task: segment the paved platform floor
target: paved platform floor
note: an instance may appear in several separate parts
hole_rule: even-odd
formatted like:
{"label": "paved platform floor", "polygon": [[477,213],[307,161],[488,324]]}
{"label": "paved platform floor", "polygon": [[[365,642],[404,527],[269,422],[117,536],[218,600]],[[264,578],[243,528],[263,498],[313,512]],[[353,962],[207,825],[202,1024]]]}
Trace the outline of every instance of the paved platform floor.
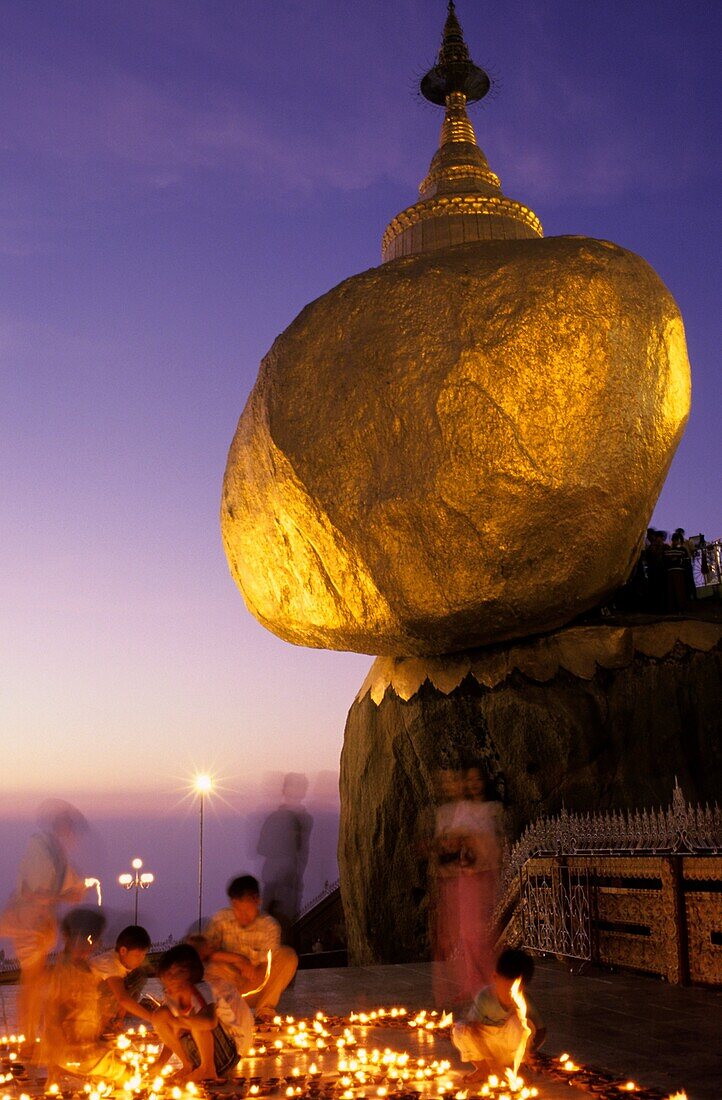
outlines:
{"label": "paved platform floor", "polygon": [[[576,1062],[606,1069],[650,1087],[673,1091],[685,1088],[690,1100],[722,1100],[722,990],[672,986],[659,980],[631,974],[591,970],[582,975],[570,973],[562,963],[544,960],[537,962],[537,971],[529,992],[549,1028],[545,1051],[557,1055],[566,1050]],[[339,1013],[390,1004],[395,999],[413,1009],[431,1006],[431,964],[402,965],[301,972],[284,1002],[289,1011],[306,1014],[317,1009]]]}
{"label": "paved platform floor", "polygon": [[[545,1052],[556,1056],[566,1050],[578,1064],[600,1067],[614,1073],[621,1082],[630,1078],[646,1088],[658,1088],[670,1094],[685,1088],[688,1100],[722,1100],[722,991],[671,986],[653,979],[627,974],[593,971],[580,975],[571,974],[561,963],[540,961],[530,992],[549,1029]],[[411,1010],[432,1009],[431,963],[300,971],[291,990],[286,992],[279,1009],[297,1017],[308,1017],[320,1010],[331,1016],[346,1016],[349,1012],[402,1005]],[[416,1032],[399,1030],[369,1031],[363,1040],[367,1046],[409,1051],[414,1057],[449,1058],[456,1076],[464,1070],[446,1036],[418,1037]],[[287,1054],[243,1061],[238,1074],[284,1077],[297,1063],[304,1073],[311,1056]],[[526,1081],[539,1087],[542,1100],[575,1100],[590,1093],[527,1071]],[[16,988],[0,985],[0,1027],[11,1031],[15,1022]],[[315,1058],[323,1072],[332,1071],[334,1058],[329,1053]]]}

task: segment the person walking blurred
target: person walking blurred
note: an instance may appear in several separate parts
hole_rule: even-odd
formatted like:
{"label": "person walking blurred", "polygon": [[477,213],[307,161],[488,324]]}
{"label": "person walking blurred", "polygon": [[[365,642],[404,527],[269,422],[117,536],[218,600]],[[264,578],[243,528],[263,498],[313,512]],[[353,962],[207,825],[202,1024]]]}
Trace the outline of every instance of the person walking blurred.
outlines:
{"label": "person walking blurred", "polygon": [[500,803],[486,799],[484,776],[476,763],[464,768],[449,768],[441,770],[437,779],[440,803],[437,807],[433,848],[435,872],[435,923],[434,927],[435,961],[434,973],[435,999],[439,1006],[468,1004],[477,990],[489,982],[493,968],[493,916],[498,888],[501,850],[500,839]]}
{"label": "person walking blurred", "polygon": [[302,804],[308,789],[308,779],[300,773],[288,773],[283,780],[281,805],[266,818],[261,828],[257,848],[258,854],[264,857],[261,877],[263,884],[263,904],[265,911],[277,920],[281,927],[282,941],[294,946],[292,928],[299,915],[303,893],[304,874],[308,860],[310,836],[314,820]]}
{"label": "person walking blurred", "polygon": [[12,939],[20,968],[20,985],[18,999],[18,1023],[20,1031],[25,1035],[29,1053],[34,1050],[34,1041],[40,1034],[47,961],[48,956],[55,946],[58,938],[58,909],[63,904],[75,904],[82,900],[85,889],[84,880],[70,863],[69,850],[88,829],[87,821],[81,812],[63,799],[50,799],[40,805],[37,818],[39,831],[31,836],[19,868],[15,890],[0,918],[0,933]]}

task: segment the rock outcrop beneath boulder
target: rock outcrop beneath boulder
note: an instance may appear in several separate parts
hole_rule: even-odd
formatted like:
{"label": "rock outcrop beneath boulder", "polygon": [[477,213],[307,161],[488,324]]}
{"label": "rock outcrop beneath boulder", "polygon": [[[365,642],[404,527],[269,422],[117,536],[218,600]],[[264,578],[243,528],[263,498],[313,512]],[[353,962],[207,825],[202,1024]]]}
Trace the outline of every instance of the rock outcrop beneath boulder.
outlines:
{"label": "rock outcrop beneath boulder", "polygon": [[377,659],[348,715],[341,766],[341,810],[339,859],[350,956],[354,963],[409,961],[427,954],[427,900],[423,851],[419,843],[422,824],[433,816],[433,774],[439,768],[465,756],[480,759],[497,796],[505,803],[509,838],[514,840],[528,822],[563,808],[579,811],[653,807],[668,804],[676,777],[688,799],[714,802],[722,789],[722,623],[693,620],[665,620],[642,625],[575,627],[520,643],[434,659]]}

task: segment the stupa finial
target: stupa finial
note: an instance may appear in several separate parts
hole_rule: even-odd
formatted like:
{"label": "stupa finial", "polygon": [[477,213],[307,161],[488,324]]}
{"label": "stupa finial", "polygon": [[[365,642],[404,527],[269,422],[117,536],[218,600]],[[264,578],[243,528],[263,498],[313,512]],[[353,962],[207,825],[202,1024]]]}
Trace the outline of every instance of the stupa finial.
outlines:
{"label": "stupa finial", "polygon": [[449,0],[448,11],[436,64],[421,80],[420,91],[427,100],[446,109],[438,147],[420,187],[420,201],[398,214],[387,227],[382,241],[382,254],[385,261],[462,243],[500,239],[524,239],[542,236],[542,228],[535,214],[525,206],[503,195],[499,178],[490,168],[485,155],[478,145],[466,106],[483,98],[492,86],[488,74],[472,62],[456,12],[454,0]]}
{"label": "stupa finial", "polygon": [[421,80],[420,89],[423,96],[432,103],[442,106],[446,105],[448,96],[455,92],[464,94],[467,102],[475,102],[483,98],[489,91],[491,84],[488,74],[472,62],[456,13],[454,0],[449,0],[448,11],[436,64]]}

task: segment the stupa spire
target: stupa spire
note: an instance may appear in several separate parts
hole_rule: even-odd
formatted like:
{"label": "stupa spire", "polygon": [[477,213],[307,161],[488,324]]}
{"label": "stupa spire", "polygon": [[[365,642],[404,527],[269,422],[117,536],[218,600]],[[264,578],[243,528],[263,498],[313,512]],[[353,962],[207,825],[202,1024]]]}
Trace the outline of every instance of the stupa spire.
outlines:
{"label": "stupa spire", "polygon": [[456,12],[454,0],[449,0],[448,11],[436,64],[425,74],[420,83],[421,94],[429,101],[446,109],[439,147],[419,188],[421,201],[397,215],[387,227],[382,244],[383,259],[388,260],[470,241],[542,237],[541,225],[532,211],[502,194],[499,178],[491,169],[478,143],[465,106],[483,99],[492,85],[487,73],[472,61]]}
{"label": "stupa spire", "polygon": [[473,63],[463,35],[463,31],[456,15],[454,0],[449,0],[448,11],[436,64],[421,80],[420,89],[423,96],[435,105],[446,106],[448,95],[455,92],[464,94],[467,102],[475,102],[483,98],[490,90],[491,82],[487,73]]}

